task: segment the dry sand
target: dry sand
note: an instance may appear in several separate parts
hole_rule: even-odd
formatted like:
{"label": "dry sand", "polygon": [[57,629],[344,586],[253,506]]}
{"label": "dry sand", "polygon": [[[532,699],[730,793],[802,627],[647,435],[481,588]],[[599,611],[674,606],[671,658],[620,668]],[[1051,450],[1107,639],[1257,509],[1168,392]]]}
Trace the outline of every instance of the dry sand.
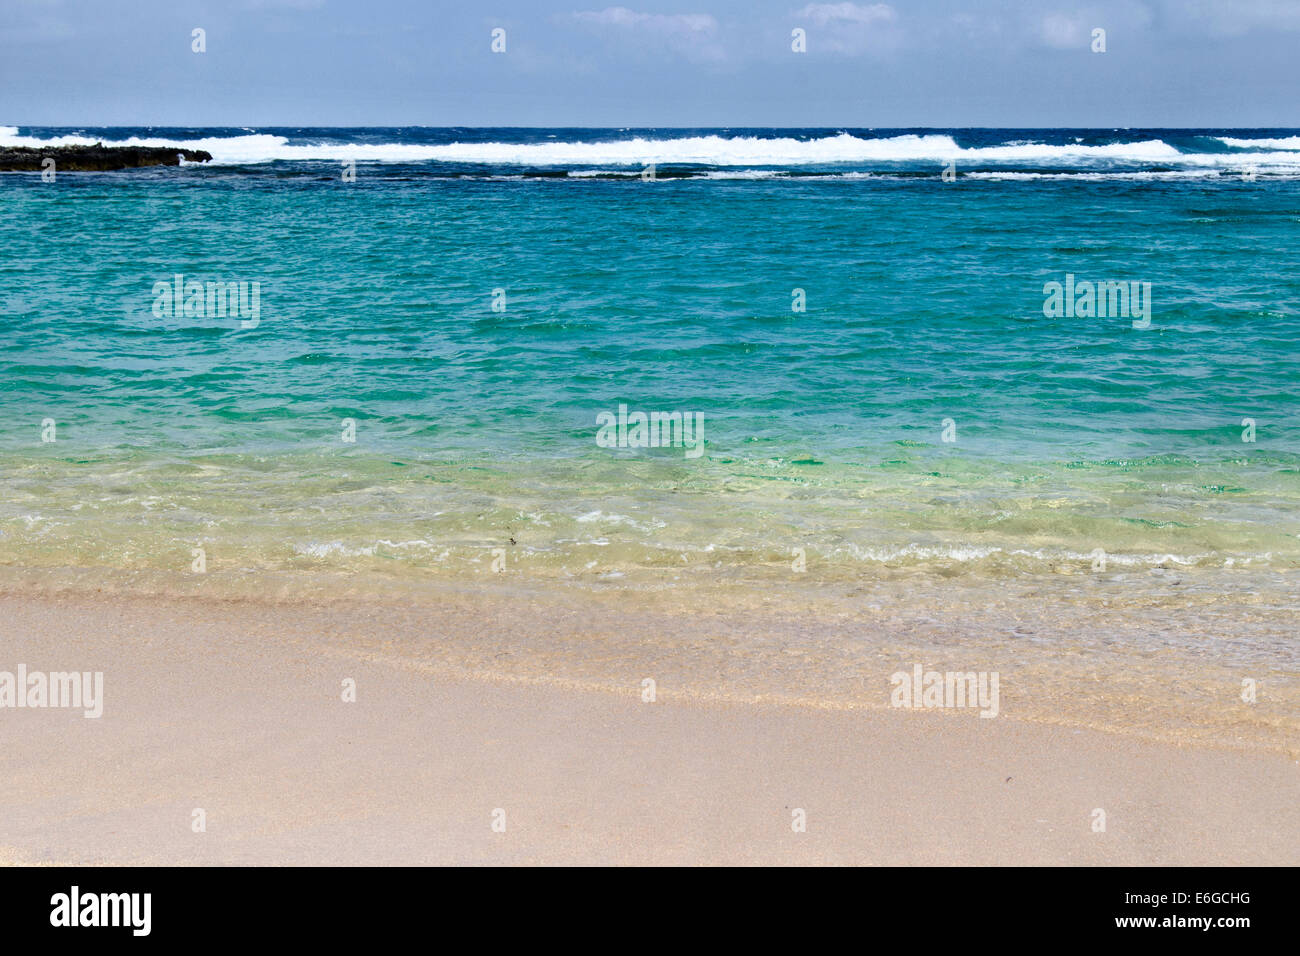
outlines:
{"label": "dry sand", "polygon": [[[1300,766],[1287,754],[1177,744],[1004,717],[982,720],[973,712],[923,713],[700,700],[661,686],[656,703],[643,703],[633,674],[624,689],[468,674],[439,666],[425,644],[415,656],[399,640],[365,648],[321,636],[322,609],[203,601],[11,594],[0,597],[0,670],[103,670],[105,711],[97,721],[67,710],[1,710],[0,720],[0,863],[221,864],[1300,864]],[[342,701],[343,679],[356,680],[357,702]],[[792,830],[793,810],[806,811],[807,832]],[[206,813],[206,833],[191,829],[196,807]],[[1105,832],[1093,830],[1095,809],[1105,810]],[[505,811],[505,832],[491,828],[496,809]]]}

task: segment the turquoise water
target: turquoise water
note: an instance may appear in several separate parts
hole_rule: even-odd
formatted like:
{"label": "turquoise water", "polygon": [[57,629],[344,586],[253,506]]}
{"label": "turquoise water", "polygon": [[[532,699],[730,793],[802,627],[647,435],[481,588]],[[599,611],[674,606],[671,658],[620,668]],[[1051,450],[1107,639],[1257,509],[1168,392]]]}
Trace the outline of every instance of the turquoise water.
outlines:
{"label": "turquoise water", "polygon": [[[861,156],[827,159],[826,133],[709,131],[703,145],[674,146],[674,134],[555,131],[129,131],[97,131],[92,138],[240,143],[213,165],[106,174],[0,175],[0,561],[10,565],[185,569],[198,545],[216,567],[448,574],[483,572],[498,546],[540,573],[606,576],[685,567],[725,573],[787,566],[796,547],[820,573],[854,575],[897,566],[1019,575],[1088,564],[1097,548],[1120,566],[1300,568],[1300,384],[1295,347],[1300,299],[1300,143],[1293,132],[949,131],[956,181],[943,180],[948,148],[907,133],[854,133]],[[1150,283],[1150,328],[1135,328],[1133,316],[1044,316],[1045,282],[1087,279]],[[599,447],[597,414],[630,410],[700,413],[705,451]],[[257,325],[242,329],[238,318],[156,314],[154,283],[186,278],[260,283]],[[365,146],[354,183],[342,180],[339,157]],[[20,130],[9,138],[50,142],[76,131]],[[44,419],[55,420],[54,442],[41,442]]]}

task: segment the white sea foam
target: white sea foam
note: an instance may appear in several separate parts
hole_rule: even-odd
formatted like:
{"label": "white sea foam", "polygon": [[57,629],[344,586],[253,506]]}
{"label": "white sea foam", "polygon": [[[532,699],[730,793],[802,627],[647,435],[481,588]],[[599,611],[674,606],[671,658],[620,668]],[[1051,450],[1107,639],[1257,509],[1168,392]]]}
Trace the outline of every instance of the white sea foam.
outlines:
{"label": "white sea foam", "polygon": [[372,557],[386,550],[409,550],[416,549],[428,552],[434,552],[439,546],[424,539],[417,539],[409,541],[393,541],[386,539],[380,539],[372,546],[350,545],[338,540],[328,542],[297,544],[293,545],[294,551],[301,555],[317,558],[348,557]]}
{"label": "white sea foam", "polygon": [[639,521],[629,516],[615,513],[609,514],[596,510],[579,515],[574,519],[579,523],[587,523],[598,522],[615,525],[626,525],[641,531],[652,531],[666,527],[666,523],[658,519],[652,519],[647,522]]}
{"label": "white sea foam", "polygon": [[1188,169],[1171,171],[1091,172],[1065,172],[1057,173],[1002,171],[974,171],[963,175],[972,179],[982,179],[998,181],[1037,180],[1073,180],[1096,181],[1125,180],[1141,181],[1156,180],[1191,180],[1213,178],[1225,175],[1225,171],[1218,169]]}
{"label": "white sea foam", "polygon": [[[808,140],[787,137],[723,136],[715,135],[651,139],[638,137],[610,142],[552,141],[537,143],[500,142],[432,144],[387,143],[367,144],[295,143],[279,135],[252,133],[248,135],[191,139],[136,137],[103,143],[109,146],[173,146],[210,152],[216,164],[256,164],[274,161],[443,162],[470,164],[587,167],[573,176],[608,175],[617,171],[606,167],[636,167],[654,164],[683,164],[742,168],[724,176],[763,178],[771,173],[754,167],[791,167],[858,163],[954,163],[959,167],[992,163],[1084,168],[1121,163],[1157,163],[1192,168],[1227,168],[1245,165],[1300,166],[1300,156],[1288,156],[1285,150],[1300,150],[1300,137],[1272,140],[1221,140],[1228,145],[1271,150],[1267,152],[1219,154],[1185,153],[1159,139],[1091,145],[1075,144],[1053,145],[1020,141],[1003,145],[963,148],[949,135],[935,134],[864,138],[845,133]],[[0,127],[0,146],[48,147],[94,143],[96,136],[68,135],[44,139],[19,135],[16,127]]]}
{"label": "white sea foam", "polygon": [[[851,543],[833,549],[832,554],[845,552],[854,560],[879,563],[904,562],[915,560],[925,562],[937,560],[964,563],[972,563],[995,557],[1014,558],[1028,558],[1042,562],[1072,563],[1085,567],[1090,567],[1096,554],[1064,549],[1060,550],[1038,549],[1005,549],[1001,547],[957,544],[951,545],[924,546],[915,544],[891,547],[865,547]],[[1215,560],[1215,556],[1209,553],[1180,555],[1158,553],[1115,553],[1106,555],[1107,564],[1135,568],[1157,568],[1163,565],[1176,564],[1187,568]]]}
{"label": "white sea foam", "polygon": [[618,170],[612,169],[585,169],[583,170],[572,170],[567,173],[567,177],[576,178],[611,177],[629,177],[641,175],[637,171],[630,172],[625,169]]}
{"label": "white sea foam", "polygon": [[1218,137],[1219,141],[1229,146],[1237,148],[1257,148],[1281,150],[1300,150],[1300,135],[1286,138],[1274,139],[1242,139],[1226,137]]}
{"label": "white sea foam", "polygon": [[365,556],[370,556],[374,554],[374,547],[351,547],[339,541],[325,543],[301,544],[294,545],[294,550],[299,554],[317,558]]}
{"label": "white sea foam", "polygon": [[[788,166],[862,162],[1008,162],[1086,164],[1090,161],[1151,162],[1240,161],[1241,157],[1188,156],[1160,140],[1096,145],[1053,145],[1025,143],[973,148],[961,148],[951,136],[940,134],[861,138],[846,133],[810,140],[781,137],[727,137],[715,135],[661,139],[636,138],[609,142],[594,142],[402,144],[292,144],[283,136],[257,133],[243,136],[201,138],[178,141],[173,138],[132,137],[119,141],[103,141],[110,146],[172,146],[209,151],[218,164],[262,163],[277,160],[346,160],[390,162],[435,161],[505,165],[583,165],[588,167],[674,163],[722,166]],[[41,147],[94,143],[95,136],[69,135],[45,139],[19,135],[15,127],[1,127],[0,145]]]}
{"label": "white sea foam", "polygon": [[703,178],[714,179],[766,179],[780,175],[780,171],[769,169],[739,169],[735,170],[724,170],[712,171],[705,173]]}

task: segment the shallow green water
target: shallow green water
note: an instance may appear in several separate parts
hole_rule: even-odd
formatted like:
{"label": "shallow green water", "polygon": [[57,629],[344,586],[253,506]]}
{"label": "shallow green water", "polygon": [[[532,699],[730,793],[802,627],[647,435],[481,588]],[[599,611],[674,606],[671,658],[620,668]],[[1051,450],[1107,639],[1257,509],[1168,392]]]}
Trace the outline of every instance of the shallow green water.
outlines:
{"label": "shallow green water", "polygon": [[[509,165],[458,178],[433,174],[438,163],[378,166],[345,185],[332,165],[280,162],[245,166],[0,179],[0,560],[9,565],[181,569],[202,546],[214,567],[479,574],[499,547],[537,573],[597,577],[682,567],[729,572],[792,564],[802,548],[809,570],[835,578],[909,565],[937,573],[1023,574],[1091,564],[1100,548],[1113,567],[1300,567],[1300,384],[1295,347],[1300,290],[1300,184],[1294,179],[966,179],[946,184],[934,176],[696,179],[511,178]],[[1150,328],[1134,328],[1132,316],[1044,316],[1045,282],[1082,279],[1150,282]],[[702,415],[704,451],[600,447],[596,416],[619,408]],[[239,318],[156,314],[156,284],[175,277],[261,284],[256,326],[241,329]]]}

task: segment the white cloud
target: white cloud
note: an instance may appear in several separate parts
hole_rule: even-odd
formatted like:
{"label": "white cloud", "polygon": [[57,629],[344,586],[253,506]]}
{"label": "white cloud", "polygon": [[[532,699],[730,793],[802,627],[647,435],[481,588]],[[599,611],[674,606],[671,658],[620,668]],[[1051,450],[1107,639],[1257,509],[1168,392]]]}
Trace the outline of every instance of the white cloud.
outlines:
{"label": "white cloud", "polygon": [[652,33],[675,34],[686,34],[716,31],[718,24],[714,17],[708,14],[651,14],[634,11],[624,7],[610,7],[603,10],[578,12],[573,15],[579,21],[593,24],[642,29]]}
{"label": "white cloud", "polygon": [[1291,31],[1300,30],[1300,3],[1295,0],[1192,0],[1188,2],[1166,5],[1167,16],[1193,26],[1199,26],[1214,36],[1239,36],[1256,29]]}
{"label": "white cloud", "polygon": [[824,26],[832,22],[867,24],[879,21],[892,22],[897,18],[896,10],[891,6],[883,3],[861,6],[848,2],[833,4],[811,4],[798,11],[796,16],[808,19],[816,26]]}
{"label": "white cloud", "polygon": [[726,59],[727,51],[720,41],[719,22],[711,15],[706,13],[654,14],[635,11],[625,7],[609,7],[598,11],[583,11],[570,14],[573,20],[590,28],[605,29],[636,38],[640,46],[651,45],[665,47],[691,59],[713,61]]}
{"label": "white cloud", "polygon": [[843,2],[810,4],[791,15],[796,19],[794,25],[809,25],[808,48],[810,53],[825,52],[850,55],[869,52],[880,53],[897,48],[901,39],[901,33],[896,24],[898,17],[895,7],[882,3],[865,5]]}
{"label": "white cloud", "polygon": [[1082,16],[1053,13],[1043,18],[1040,24],[1040,39],[1049,46],[1060,49],[1076,48],[1082,49],[1087,47],[1087,39],[1090,35],[1090,30]]}

